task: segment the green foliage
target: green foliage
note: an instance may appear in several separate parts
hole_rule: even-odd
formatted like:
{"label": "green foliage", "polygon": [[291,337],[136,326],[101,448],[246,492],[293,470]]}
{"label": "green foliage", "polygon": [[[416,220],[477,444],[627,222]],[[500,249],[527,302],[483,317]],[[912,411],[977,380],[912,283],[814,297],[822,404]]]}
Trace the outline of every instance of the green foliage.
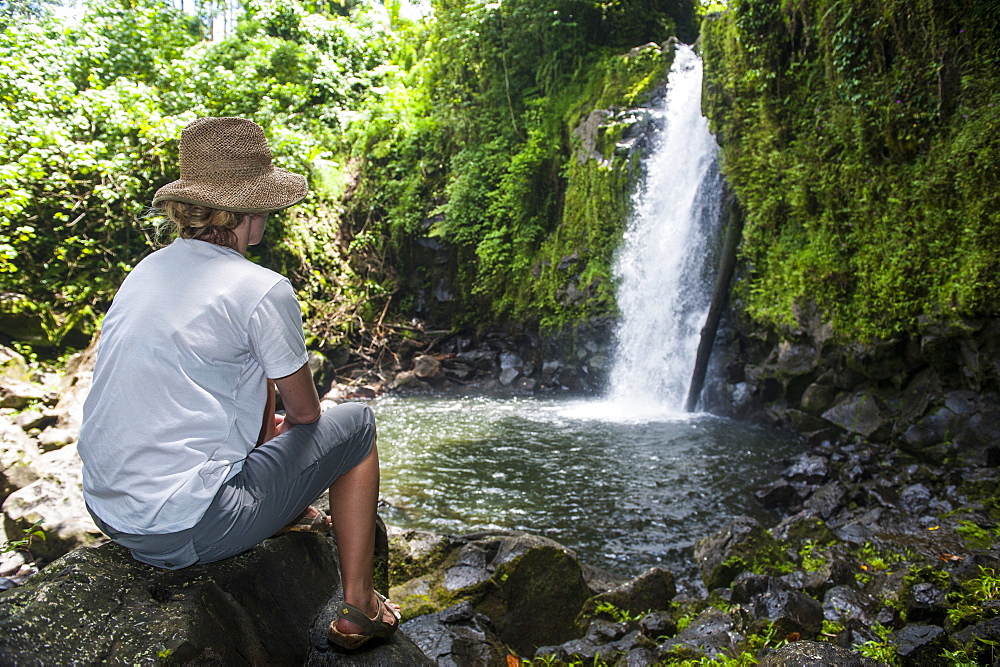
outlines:
{"label": "green foliage", "polygon": [[900,664],[895,645],[888,642],[888,636],[891,630],[876,622],[872,628],[875,633],[880,636],[880,640],[873,640],[865,642],[855,647],[860,654],[868,658],[875,660],[880,664],[895,665]]}
{"label": "green foliage", "polygon": [[813,572],[819,570],[826,562],[826,558],[819,552],[820,548],[818,544],[811,540],[807,540],[799,550],[799,555],[801,558],[801,565],[804,570],[808,572]]}
{"label": "green foliage", "polygon": [[340,134],[382,79],[391,44],[375,14],[361,7],[351,16],[310,14],[298,2],[250,2],[237,29],[227,40],[205,41],[207,16],[185,14],[162,0],[141,0],[125,3],[90,0],[79,22],[60,23],[42,14],[0,32],[0,291],[0,310],[25,324],[23,340],[37,345],[84,344],[123,277],[156,243],[143,213],[157,187],[177,177],[177,143],[182,126],[201,115],[242,115],[264,126],[278,164],[309,176],[314,193],[290,214],[273,218],[263,244],[254,250],[255,258],[289,275],[307,300],[306,311],[319,322],[362,305],[381,288],[358,277],[346,263],[338,241],[338,204],[346,183],[343,166],[348,148]]}
{"label": "green foliage", "polygon": [[[80,20],[55,20],[36,2],[0,4],[0,242],[0,310],[25,326],[11,336],[41,347],[85,343],[124,276],[157,243],[144,211],[156,188],[177,177],[177,148],[181,127],[200,115],[248,116],[263,126],[279,165],[309,176],[311,193],[304,203],[270,221],[263,244],[251,250],[252,258],[289,275],[300,292],[315,345],[334,346],[367,318],[378,317],[388,302],[406,315],[417,314],[443,276],[454,288],[448,324],[514,320],[558,324],[614,309],[609,266],[625,219],[632,166],[613,151],[624,125],[613,118],[616,110],[641,100],[664,76],[672,54],[636,45],[663,41],[675,31],[692,41],[696,0],[435,1],[433,19],[412,22],[402,17],[400,1],[323,3],[246,0],[232,34],[212,41],[209,4],[187,14],[164,0],[88,0]],[[595,108],[611,110],[592,155],[578,159],[577,126]],[[433,267],[427,248],[441,243],[449,255],[447,266]]]}
{"label": "green foliage", "polygon": [[984,607],[985,602],[1000,599],[1000,573],[997,569],[979,566],[979,576],[963,581],[959,589],[948,593],[947,600],[952,606],[948,609],[947,616],[952,627],[960,627],[979,622],[987,616]]}
{"label": "green foliage", "polygon": [[[363,240],[361,247],[396,268],[395,285],[404,304],[453,323],[482,325],[505,320],[540,322],[550,327],[614,309],[609,266],[628,211],[629,166],[612,154],[616,128],[607,126],[600,149],[604,159],[577,159],[580,138],[573,132],[590,110],[633,105],[664,77],[670,56],[651,48],[624,56],[620,54],[643,41],[662,41],[671,34],[676,17],[693,17],[694,5],[685,1],[662,3],[517,0],[503,3],[441,1],[435,4],[436,20],[412,68],[399,74],[393,90],[406,89],[407,95],[386,96],[382,107],[372,112],[373,121],[357,139],[360,181],[347,210]],[[430,311],[429,296],[441,276],[429,267],[427,248],[441,243],[450,256],[448,278],[460,289],[446,310]],[[377,121],[385,116],[398,119],[394,125]],[[573,291],[585,296],[574,299],[565,296]]]}
{"label": "green foliage", "polygon": [[776,2],[741,0],[719,18],[709,19],[703,27],[707,111],[723,147],[723,169],[747,213],[742,254],[752,271],[743,295],[749,313],[759,321],[779,326],[794,325],[799,309],[814,301],[841,335],[874,338],[916,330],[918,316],[965,317],[997,314],[1000,299],[996,276],[1000,265],[1000,196],[994,186],[1000,170],[1000,66],[995,47],[1000,21],[997,4],[968,0],[943,5],[923,0],[833,0]]}
{"label": "green foliage", "polygon": [[29,527],[24,533],[24,537],[16,540],[6,540],[0,547],[0,554],[6,553],[17,550],[25,550],[29,549],[31,542],[36,539],[42,540],[46,540],[46,535],[42,526],[44,520],[38,520]]}
{"label": "green foliage", "polygon": [[995,528],[991,529],[984,528],[971,521],[965,520],[960,520],[955,530],[961,535],[967,547],[971,549],[988,549],[1000,540],[1000,529]]}
{"label": "green foliage", "polygon": [[594,612],[596,616],[601,614],[609,616],[615,621],[620,623],[637,622],[647,615],[651,611],[630,613],[607,601],[598,601],[595,605]]}
{"label": "green foliage", "polygon": [[856,556],[860,561],[861,571],[855,574],[856,579],[865,584],[874,573],[889,570],[895,564],[908,562],[910,554],[897,552],[893,550],[876,546],[867,541],[857,552]]}

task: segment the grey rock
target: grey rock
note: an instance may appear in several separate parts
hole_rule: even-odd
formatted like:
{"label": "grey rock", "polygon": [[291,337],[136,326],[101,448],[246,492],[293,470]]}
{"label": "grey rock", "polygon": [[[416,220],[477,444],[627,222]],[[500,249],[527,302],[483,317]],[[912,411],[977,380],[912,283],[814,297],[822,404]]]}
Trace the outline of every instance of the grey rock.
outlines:
{"label": "grey rock", "polygon": [[43,401],[47,395],[47,391],[42,387],[23,381],[9,380],[0,383],[0,408],[7,408],[20,409],[25,407],[30,403]]}
{"label": "grey rock", "polygon": [[436,614],[421,616],[404,623],[401,629],[429,659],[429,664],[462,666],[467,665],[481,665],[489,667],[505,667],[508,652],[486,616],[474,612],[472,604],[466,601]]}
{"label": "grey rock", "polygon": [[783,478],[779,479],[754,493],[761,505],[768,508],[782,507],[790,504],[796,500],[798,496],[796,489]]}
{"label": "grey rock", "polygon": [[[86,349],[72,356],[67,362],[65,374],[63,378],[58,402],[53,409],[56,419],[55,428],[63,429],[73,434],[78,434],[82,423],[83,415],[83,406],[92,385],[93,371],[96,360],[100,335],[98,332]],[[73,437],[71,441],[75,441],[77,437]]]}
{"label": "grey rock", "polygon": [[520,375],[520,371],[515,368],[503,368],[498,377],[499,382],[504,386],[508,386]]}
{"label": "grey rock", "polygon": [[839,394],[839,390],[835,387],[828,385],[815,383],[806,388],[800,401],[800,404],[803,410],[811,414],[821,414],[831,407],[835,402]]}
{"label": "grey rock", "polygon": [[615,663],[616,667],[645,667],[658,663],[658,654],[654,650],[643,647],[637,647],[632,649],[622,658]]}
{"label": "grey rock", "polygon": [[583,638],[584,639],[596,645],[603,644],[619,639],[628,633],[629,627],[628,623],[616,622],[602,618],[598,618],[591,621]]}
{"label": "grey rock", "polygon": [[876,398],[868,392],[861,390],[846,397],[822,414],[823,418],[835,424],[852,433],[856,433],[867,437],[874,433],[886,423],[887,417],[883,415]]}
{"label": "grey rock", "polygon": [[828,544],[837,538],[815,510],[805,509],[797,513],[787,517],[772,529],[772,534],[776,540],[789,543],[797,549],[806,542],[810,541],[820,544]]}
{"label": "grey rock", "polygon": [[461,363],[466,364],[480,371],[492,372],[497,364],[497,357],[496,353],[486,350],[472,350],[461,352],[455,355],[454,360]]}
{"label": "grey rock", "polygon": [[[178,664],[303,664],[310,651],[310,627],[340,584],[335,544],[328,536],[291,534],[266,541],[244,554],[215,563],[177,571],[161,570],[134,561],[126,549],[110,543],[94,549],[77,549],[50,565],[22,586],[0,594],[0,664],[157,664],[167,657]],[[383,649],[375,645],[356,664],[375,664],[372,654]],[[419,650],[408,654],[409,664],[423,664]]]}
{"label": "grey rock", "polygon": [[587,602],[583,609],[584,617],[595,613],[595,607],[603,602],[630,614],[640,614],[653,610],[667,610],[676,592],[674,577],[669,571],[654,567],[630,581],[612,590],[594,597]]}
{"label": "grey rock", "polygon": [[516,354],[511,352],[502,352],[499,357],[501,370],[506,369],[515,369],[519,370],[525,367],[524,361]]}
{"label": "grey rock", "polygon": [[676,633],[676,623],[670,614],[664,611],[653,611],[642,618],[639,622],[639,626],[644,635],[652,639],[657,640],[661,637],[670,636]]}
{"label": "grey rock", "polygon": [[397,389],[405,387],[416,388],[426,387],[428,385],[420,379],[414,371],[402,371],[395,376],[390,387]]}
{"label": "grey rock", "polygon": [[489,617],[501,639],[523,655],[533,653],[537,647],[559,644],[577,636],[576,618],[591,593],[584,581],[581,567],[574,554],[552,540],[517,532],[495,531],[454,538],[449,548],[444,550],[441,566],[391,589],[391,598],[416,615],[436,613],[467,599]]}
{"label": "grey rock", "polygon": [[716,656],[724,652],[730,653],[735,655],[739,653],[738,648],[745,642],[745,637],[736,631],[734,620],[730,615],[715,608],[709,608],[700,614],[682,631],[672,638],[660,644],[660,652],[667,652],[680,648],[687,648],[710,657]]}
{"label": "grey rock", "polygon": [[929,489],[923,484],[914,484],[903,489],[900,494],[900,498],[903,508],[914,514],[919,514],[925,512],[928,508],[932,499],[932,495]]}
{"label": "grey rock", "polygon": [[413,371],[417,378],[424,380],[442,380],[444,376],[441,363],[437,358],[431,355],[419,355],[414,358],[413,365]]}
{"label": "grey rock", "polygon": [[582,568],[585,582],[590,590],[596,595],[607,592],[624,584],[630,580],[628,576],[623,575],[582,563]]}
{"label": "grey rock", "polygon": [[4,526],[8,536],[19,535],[38,520],[42,520],[46,538],[32,543],[31,551],[36,557],[46,561],[57,558],[80,546],[95,546],[107,540],[94,523],[87,511],[82,492],[82,466],[75,443],[37,457],[35,464],[39,479],[11,494],[3,503]]}
{"label": "grey rock", "polygon": [[779,374],[793,376],[801,375],[814,369],[819,361],[819,356],[816,350],[809,345],[795,344],[788,341],[782,341],[777,348],[777,357],[775,363],[775,369]]}
{"label": "grey rock", "polygon": [[918,582],[911,585],[908,590],[905,602],[907,611],[907,618],[914,621],[942,621],[948,606],[945,601],[945,592],[930,582]]}
{"label": "grey rock", "polygon": [[13,349],[0,345],[0,377],[8,380],[12,380],[22,382],[27,382],[30,378],[31,374],[27,363],[24,357]]}
{"label": "grey rock", "polygon": [[794,460],[791,465],[782,472],[782,476],[794,482],[821,483],[829,474],[829,461],[827,457],[810,454],[806,453],[801,455]]}
{"label": "grey rock", "polygon": [[43,429],[55,424],[57,416],[52,409],[29,409],[21,412],[14,417],[13,423],[24,431],[29,431],[33,429]]}
{"label": "grey rock", "polygon": [[824,618],[829,621],[844,624],[850,620],[856,619],[867,625],[871,625],[875,621],[879,606],[875,599],[854,587],[847,585],[840,585],[832,588],[826,592],[822,605]]}
{"label": "grey rock", "polygon": [[910,624],[890,636],[888,641],[895,646],[897,655],[903,665],[923,666],[927,665],[942,664],[941,653],[943,649],[947,647],[947,635],[942,627],[934,625],[922,625]]}
{"label": "grey rock", "polygon": [[825,484],[814,492],[804,503],[804,507],[815,511],[822,519],[827,520],[834,516],[841,507],[846,495],[846,491],[843,485],[837,481]]}
{"label": "grey rock", "polygon": [[769,654],[759,663],[763,667],[826,667],[830,666],[849,667],[876,667],[879,663],[853,651],[833,645],[827,642],[805,641],[791,642]]}
{"label": "grey rock", "polygon": [[4,501],[11,493],[28,485],[37,480],[39,475],[36,469],[36,464],[41,452],[35,441],[27,436],[21,429],[10,423],[6,417],[0,416],[0,504]]}
{"label": "grey rock", "polygon": [[996,616],[983,622],[965,627],[951,635],[951,639],[963,645],[967,645],[971,643],[977,643],[981,640],[986,640],[978,645],[981,646],[987,642],[1000,642],[1000,616]]}
{"label": "grey rock", "polygon": [[744,574],[734,582],[731,602],[750,612],[754,623],[745,630],[750,631],[769,625],[773,627],[778,636],[786,636],[793,633],[804,635],[815,635],[821,629],[823,618],[823,608],[815,599],[799,591],[793,589],[776,577],[753,574]]}
{"label": "grey rock", "polygon": [[43,452],[48,452],[63,447],[68,444],[76,442],[80,431],[67,428],[62,428],[55,426],[50,426],[40,433],[37,438],[38,443]]}
{"label": "grey rock", "polygon": [[426,531],[409,530],[393,526],[387,526],[387,537],[389,544],[390,585],[395,585],[425,574],[442,561],[451,542],[447,536]]}
{"label": "grey rock", "polygon": [[694,548],[694,555],[701,571],[703,582],[708,589],[726,587],[741,573],[757,565],[764,566],[776,566],[782,556],[777,543],[753,518],[741,516],[733,519],[712,535],[696,540]]}

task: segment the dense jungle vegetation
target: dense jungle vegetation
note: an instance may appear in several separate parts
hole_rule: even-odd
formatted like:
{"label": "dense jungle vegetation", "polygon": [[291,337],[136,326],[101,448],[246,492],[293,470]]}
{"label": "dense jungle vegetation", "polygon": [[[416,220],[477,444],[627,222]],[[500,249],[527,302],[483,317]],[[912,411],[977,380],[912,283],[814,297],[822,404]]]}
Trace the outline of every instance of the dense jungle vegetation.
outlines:
{"label": "dense jungle vegetation", "polygon": [[795,324],[803,309],[815,304],[842,336],[874,338],[915,331],[920,317],[947,318],[995,316],[1000,306],[1000,189],[1000,4],[991,0],[787,0],[783,2],[744,0],[731,4],[731,11],[706,22],[703,37],[706,66],[705,106],[723,148],[725,172],[747,215],[742,251],[750,272],[740,291],[752,318],[779,327]]}
{"label": "dense jungle vegetation", "polygon": [[308,175],[312,189],[307,201],[274,220],[255,258],[290,276],[301,294],[314,345],[331,348],[368,322],[419,317],[437,326],[482,328],[506,324],[549,329],[615,310],[610,267],[627,215],[637,155],[615,149],[628,125],[622,111],[647,99],[670,66],[671,49],[636,48],[674,35],[692,43],[701,29],[706,65],[706,108],[722,144],[724,169],[742,204],[747,222],[742,250],[746,271],[737,292],[751,317],[765,326],[787,326],[814,304],[842,335],[868,338],[912,331],[921,317],[996,315],[1000,230],[998,130],[1000,123],[1000,6],[990,0],[737,0],[700,26],[697,0],[433,0],[422,17],[408,19],[401,0],[243,1],[234,28],[212,39],[213,4],[183,7],[158,0],[87,0],[78,19],[55,13],[53,4],[22,0],[0,3],[0,330],[13,341],[53,350],[85,344],[125,273],[158,242],[145,212],[155,188],[177,177],[177,143],[182,126],[200,115],[242,115],[264,125],[280,165]]}
{"label": "dense jungle vegetation", "polygon": [[[48,5],[2,4],[0,48],[0,184],[0,274],[6,335],[39,346],[84,343],[126,272],[158,241],[144,212],[155,188],[177,177],[177,143],[182,126],[200,115],[246,115],[264,126],[280,165],[310,176],[310,198],[273,222],[256,258],[290,276],[302,295],[310,328],[320,346],[336,344],[351,328],[383,316],[446,316],[445,325],[486,324],[508,317],[555,321],[613,307],[607,270],[628,202],[626,164],[612,168],[576,159],[570,131],[592,108],[633,103],[664,77],[671,53],[652,48],[625,56],[633,47],[680,32],[693,39],[695,0],[554,0],[493,3],[438,0],[424,18],[406,19],[400,2],[357,1],[314,5],[293,1],[247,0],[234,30],[221,39],[210,39],[211,5],[198,5],[193,13],[157,0],[89,0],[79,21],[56,19]],[[419,249],[440,246],[454,272],[441,314],[427,307],[433,279]],[[567,282],[600,286],[593,303],[562,308],[552,294]]]}

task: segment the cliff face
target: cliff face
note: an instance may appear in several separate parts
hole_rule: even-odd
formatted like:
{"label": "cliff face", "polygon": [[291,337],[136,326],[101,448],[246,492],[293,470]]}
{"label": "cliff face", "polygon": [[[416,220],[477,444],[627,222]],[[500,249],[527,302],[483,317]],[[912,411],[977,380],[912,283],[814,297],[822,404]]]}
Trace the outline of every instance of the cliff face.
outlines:
{"label": "cliff face", "polygon": [[925,0],[794,0],[782,3],[742,0],[727,13],[708,18],[702,32],[706,76],[704,106],[722,146],[724,172],[747,214],[742,251],[747,273],[737,293],[752,321],[776,327],[798,325],[800,311],[813,303],[838,338],[870,340],[917,332],[921,315],[941,319],[996,316],[1000,300],[996,275],[1000,260],[1000,194],[994,186],[1000,173],[1000,66],[995,45],[1000,32],[1000,5],[983,0],[942,3]]}
{"label": "cliff face", "polygon": [[734,322],[725,349],[726,382],[719,395],[706,399],[721,409],[790,425],[819,439],[846,434],[886,441],[939,461],[958,458],[992,462],[1000,429],[996,338],[998,306],[997,271],[1000,266],[1000,197],[995,187],[1000,168],[1000,64],[995,47],[1000,30],[1000,9],[995,3],[967,0],[955,3],[885,0],[763,2],[743,0],[725,14],[707,18],[702,33],[706,75],[703,104],[722,147],[722,168],[745,213],[740,276],[733,290]]}

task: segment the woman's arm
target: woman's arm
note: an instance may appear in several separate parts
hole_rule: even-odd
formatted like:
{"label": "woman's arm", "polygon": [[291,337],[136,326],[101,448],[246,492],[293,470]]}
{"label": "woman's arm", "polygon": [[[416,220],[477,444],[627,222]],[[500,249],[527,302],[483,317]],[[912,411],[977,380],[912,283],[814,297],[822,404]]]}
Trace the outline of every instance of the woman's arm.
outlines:
{"label": "woman's arm", "polygon": [[258,446],[271,439],[276,435],[276,429],[279,421],[276,421],[275,408],[276,403],[275,392],[275,385],[273,381],[269,379],[267,381],[267,394],[263,417],[263,421],[260,433],[257,442]]}
{"label": "woman's arm", "polygon": [[319,419],[321,412],[319,399],[308,363],[306,363],[295,372],[287,376],[273,380],[280,394],[285,411],[285,416],[274,435],[279,435],[287,431],[295,425],[312,423]]}

